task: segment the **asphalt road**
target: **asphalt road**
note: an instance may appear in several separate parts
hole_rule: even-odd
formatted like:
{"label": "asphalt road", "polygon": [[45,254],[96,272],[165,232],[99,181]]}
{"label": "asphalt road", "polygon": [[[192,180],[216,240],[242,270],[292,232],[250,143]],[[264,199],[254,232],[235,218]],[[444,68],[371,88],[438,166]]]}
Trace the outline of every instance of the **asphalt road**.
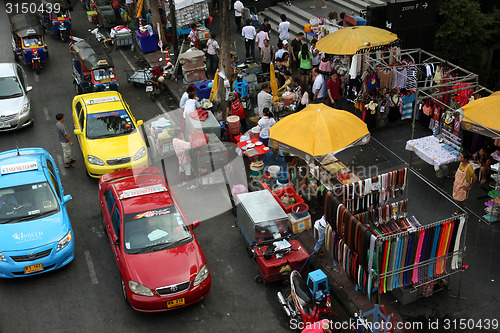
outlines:
{"label": "asphalt road", "polygon": [[[184,332],[217,331],[274,332],[288,331],[287,319],[275,296],[282,284],[264,285],[253,282],[258,270],[247,255],[244,240],[233,225],[235,219],[227,210],[230,206],[225,186],[212,185],[189,193],[172,186],[191,220],[199,218],[202,222],[196,233],[207,260],[212,277],[212,290],[206,299],[190,307],[162,313],[144,314],[133,311],[124,301],[121,294],[120,277],[108,241],[103,232],[97,193],[97,181],[87,176],[76,138],[71,134],[75,142],[73,149],[77,167],[64,170],[61,150],[55,129],[55,115],[60,112],[66,113],[66,125],[70,133],[73,128],[71,115],[71,101],[75,94],[71,76],[71,61],[67,45],[47,34],[46,38],[51,57],[38,76],[28,67],[24,66],[33,89],[30,93],[35,121],[32,127],[17,131],[0,133],[0,151],[22,147],[43,147],[53,155],[58,164],[66,194],[71,194],[73,198],[67,205],[75,235],[76,253],[74,261],[63,269],[49,273],[30,277],[0,281],[0,332],[121,332],[180,331]],[[137,119],[149,120],[163,111],[157,104],[151,102],[143,89],[127,85],[124,71],[143,66],[140,58],[127,50],[111,52],[121,85],[120,90]],[[0,13],[0,62],[13,62],[7,16],[2,7]],[[77,2],[73,14],[73,35],[85,38],[99,48],[86,29],[90,27],[80,2]],[[169,182],[177,182],[176,160],[164,160]],[[169,111],[169,100],[161,100],[162,109]]]}

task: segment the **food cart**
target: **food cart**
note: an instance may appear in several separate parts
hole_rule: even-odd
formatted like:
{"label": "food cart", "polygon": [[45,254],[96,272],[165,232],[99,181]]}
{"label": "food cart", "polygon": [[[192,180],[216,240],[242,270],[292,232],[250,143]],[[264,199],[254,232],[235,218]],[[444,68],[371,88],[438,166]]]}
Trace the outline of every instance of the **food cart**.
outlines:
{"label": "food cart", "polygon": [[144,125],[149,145],[149,155],[154,161],[171,156],[175,153],[174,151],[172,142],[180,130],[170,118],[167,114],[162,114],[148,121]]}
{"label": "food cart", "polygon": [[237,219],[235,224],[245,240],[249,254],[255,262],[259,270],[259,275],[254,279],[258,282],[269,282],[283,279],[287,277],[292,270],[297,270],[302,271],[309,259],[309,255],[299,241],[293,238],[288,228],[288,219],[287,215],[268,190],[263,190],[252,192],[239,194],[237,197],[239,202],[237,209]]}

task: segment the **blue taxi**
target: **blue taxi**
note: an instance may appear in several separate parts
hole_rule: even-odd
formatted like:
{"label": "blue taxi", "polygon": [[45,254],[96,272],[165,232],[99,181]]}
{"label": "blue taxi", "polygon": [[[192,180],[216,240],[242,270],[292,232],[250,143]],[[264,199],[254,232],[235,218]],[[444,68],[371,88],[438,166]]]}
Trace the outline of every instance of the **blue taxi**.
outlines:
{"label": "blue taxi", "polygon": [[65,204],[71,199],[71,195],[65,195],[60,179],[59,172],[53,159],[47,151],[41,148],[23,148],[0,153],[0,278],[12,278],[33,275],[57,269],[71,262],[74,257],[74,244],[72,227],[66,209]]}

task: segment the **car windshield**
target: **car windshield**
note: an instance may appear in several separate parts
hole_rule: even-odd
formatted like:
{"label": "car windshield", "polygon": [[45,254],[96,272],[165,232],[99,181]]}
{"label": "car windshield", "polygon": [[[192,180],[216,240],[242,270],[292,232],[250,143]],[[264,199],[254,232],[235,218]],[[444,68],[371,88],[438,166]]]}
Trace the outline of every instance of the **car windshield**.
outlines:
{"label": "car windshield", "polygon": [[19,81],[16,77],[3,77],[1,78],[0,79],[0,99],[5,99],[10,98],[19,97],[23,96],[23,91],[21,85]]}
{"label": "car windshield", "polygon": [[161,250],[166,248],[175,247],[191,240],[192,236],[190,231],[181,215],[174,205],[158,209],[125,215],[123,235],[124,235],[124,245],[126,253],[144,253]]}
{"label": "car windshield", "polygon": [[86,133],[87,139],[96,139],[117,136],[131,133],[135,128],[133,123],[126,110],[118,110],[116,111],[105,112],[93,114],[88,114],[87,118]]}
{"label": "car windshield", "polygon": [[53,214],[59,211],[59,205],[53,192],[48,182],[35,183],[8,188],[0,189],[0,224],[13,223],[40,218]]}
{"label": "car windshield", "polygon": [[115,79],[115,75],[114,70],[113,68],[99,68],[101,69],[97,69],[93,70],[93,74],[94,78],[96,81],[100,81],[106,79],[114,80]]}
{"label": "car windshield", "polygon": [[44,45],[43,44],[41,37],[27,37],[23,38],[23,46],[27,48],[32,46],[33,45],[40,46]]}
{"label": "car windshield", "polygon": [[64,9],[62,7],[58,13],[54,13],[53,17],[58,18],[60,17],[64,18],[68,18],[69,17],[69,13],[68,9]]}

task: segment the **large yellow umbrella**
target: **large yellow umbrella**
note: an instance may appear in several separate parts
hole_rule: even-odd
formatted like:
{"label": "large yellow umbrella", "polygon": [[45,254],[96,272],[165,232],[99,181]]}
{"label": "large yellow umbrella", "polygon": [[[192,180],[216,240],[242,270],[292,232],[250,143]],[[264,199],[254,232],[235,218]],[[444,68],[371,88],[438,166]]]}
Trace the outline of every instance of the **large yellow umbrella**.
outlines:
{"label": "large yellow umbrella", "polygon": [[212,88],[210,93],[209,100],[212,102],[216,100],[217,98],[218,91],[218,87],[219,75],[218,76],[219,71],[217,69],[216,71],[212,85]]}
{"label": "large yellow umbrella", "polygon": [[489,137],[500,138],[500,90],[487,97],[476,99],[478,100],[473,101],[462,107],[464,113],[464,117],[462,120],[462,127],[467,130],[481,134]]}
{"label": "large yellow umbrella", "polygon": [[360,119],[351,113],[346,111],[335,109],[322,104],[310,104],[305,108],[298,112],[283,118],[270,128],[270,133],[269,146],[281,149],[302,157],[306,160],[310,160],[313,156],[322,156],[331,153],[338,152],[348,147],[358,144],[363,144],[368,142],[370,134],[365,123]]}
{"label": "large yellow umbrella", "polygon": [[270,85],[273,96],[273,100],[276,101],[279,99],[278,94],[278,85],[277,80],[275,76],[274,66],[271,62],[270,67]]}
{"label": "large yellow umbrella", "polygon": [[317,42],[316,46],[319,51],[329,54],[344,55],[352,55],[363,49],[390,44],[398,39],[397,35],[389,31],[371,26],[355,26],[341,29],[330,34],[324,37]]}

